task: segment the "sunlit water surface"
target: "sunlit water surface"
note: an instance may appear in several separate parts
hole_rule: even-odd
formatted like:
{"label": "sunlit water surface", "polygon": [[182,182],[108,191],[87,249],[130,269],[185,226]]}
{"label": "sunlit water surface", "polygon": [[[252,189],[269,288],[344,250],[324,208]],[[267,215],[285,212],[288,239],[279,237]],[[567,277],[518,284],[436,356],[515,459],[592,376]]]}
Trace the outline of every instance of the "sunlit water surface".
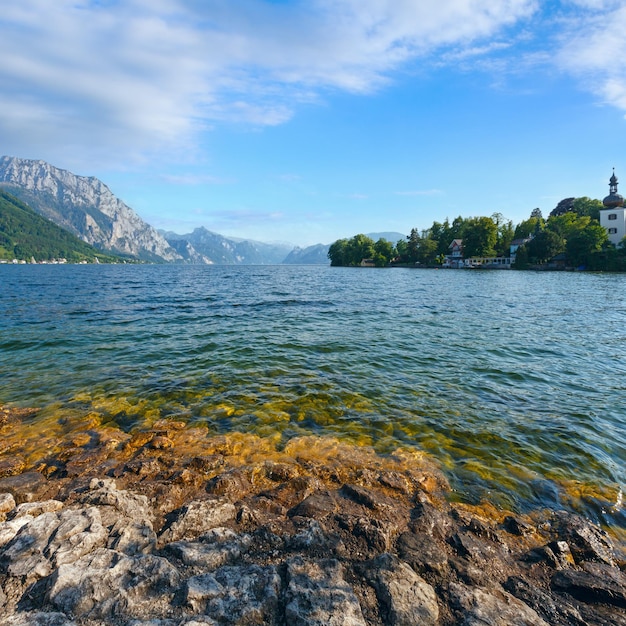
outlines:
{"label": "sunlit water surface", "polygon": [[525,512],[536,507],[573,508],[613,527],[626,527],[622,501],[626,480],[626,275],[310,267],[112,266],[0,266],[0,403],[42,407],[37,417],[45,424],[70,409],[96,410],[125,431],[149,426],[158,418],[175,418],[217,433],[240,431],[287,439],[304,434],[330,435],[387,453],[400,446],[417,447],[435,458],[449,477],[455,498],[473,503],[485,498],[502,508]]}

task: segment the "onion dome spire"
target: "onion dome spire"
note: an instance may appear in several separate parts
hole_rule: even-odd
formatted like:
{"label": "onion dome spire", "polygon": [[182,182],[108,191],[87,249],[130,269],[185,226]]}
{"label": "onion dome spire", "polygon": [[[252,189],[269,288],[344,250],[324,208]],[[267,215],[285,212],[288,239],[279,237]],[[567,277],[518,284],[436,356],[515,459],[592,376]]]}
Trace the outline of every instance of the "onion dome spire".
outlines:
{"label": "onion dome spire", "polygon": [[610,192],[608,196],[603,199],[603,204],[606,208],[610,208],[621,207],[624,205],[624,197],[617,192],[618,186],[618,180],[615,174],[614,167],[613,169],[613,173],[609,181]]}

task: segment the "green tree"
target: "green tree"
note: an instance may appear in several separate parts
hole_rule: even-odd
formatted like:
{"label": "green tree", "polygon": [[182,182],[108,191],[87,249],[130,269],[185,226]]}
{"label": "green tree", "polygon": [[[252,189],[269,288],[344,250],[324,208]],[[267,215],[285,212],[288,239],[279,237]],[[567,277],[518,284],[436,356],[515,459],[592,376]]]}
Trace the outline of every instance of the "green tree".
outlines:
{"label": "green tree", "polygon": [[514,238],[514,232],[513,223],[511,220],[507,220],[501,213],[497,212],[492,215],[491,219],[495,222],[497,229],[497,238],[495,246],[496,255],[501,256],[508,256],[510,252],[510,245]]}
{"label": "green tree", "polygon": [[327,255],[331,262],[331,266],[343,266],[348,265],[348,253],[347,249],[348,239],[340,239],[330,245]]}
{"label": "green tree", "polygon": [[380,238],[374,245],[374,261],[377,267],[383,267],[389,264],[392,259],[396,256],[396,250],[391,242],[382,238]]}
{"label": "green tree", "polygon": [[530,218],[519,223],[516,227],[514,233],[514,239],[524,239],[536,234],[543,229],[545,223],[542,217],[538,216],[531,216]]}
{"label": "green tree", "polygon": [[417,228],[413,228],[410,233],[407,237],[407,257],[408,261],[414,263],[418,261],[419,254],[419,250],[421,243],[421,237]]}
{"label": "green tree", "polygon": [[465,220],[463,235],[463,249],[465,258],[476,257],[490,257],[495,256],[495,248],[498,236],[498,231],[496,223],[490,217],[476,217]]}
{"label": "green tree", "polygon": [[602,250],[605,245],[609,243],[607,230],[596,221],[592,220],[583,227],[573,232],[567,240],[566,245],[566,251],[568,259],[574,266],[588,265],[593,254]]}
{"label": "green tree", "polygon": [[400,262],[408,262],[408,244],[406,239],[400,239],[396,244],[396,249],[398,258]]}
{"label": "green tree", "polygon": [[529,261],[533,263],[544,263],[565,250],[565,241],[559,233],[549,229],[545,229],[539,233],[529,242],[523,246],[527,251]]}
{"label": "green tree", "polygon": [[575,199],[574,197],[569,197],[571,198],[566,198],[560,201],[554,209],[550,213],[549,217],[554,217],[559,216],[572,211]]}
{"label": "green tree", "polygon": [[526,269],[529,264],[529,254],[527,245],[522,245],[517,249],[513,266],[516,269]]}
{"label": "green tree", "polygon": [[573,205],[573,211],[579,216],[587,216],[594,220],[599,221],[600,214],[599,212],[605,207],[600,200],[592,199],[585,197],[579,197],[574,200]]}
{"label": "green tree", "polygon": [[329,247],[328,256],[331,262],[331,266],[359,266],[364,259],[374,259],[375,253],[375,245],[372,239],[363,234],[359,234],[349,239],[341,239],[336,241]]}
{"label": "green tree", "polygon": [[363,234],[358,234],[349,240],[348,245],[348,254],[350,262],[349,264],[353,266],[359,266],[364,259],[372,259],[375,253],[374,246],[374,241],[370,238]]}
{"label": "green tree", "polygon": [[451,224],[447,217],[443,223],[434,222],[429,231],[429,237],[437,242],[437,255],[441,254],[448,255],[450,243],[455,239],[462,239],[466,220],[459,215]]}

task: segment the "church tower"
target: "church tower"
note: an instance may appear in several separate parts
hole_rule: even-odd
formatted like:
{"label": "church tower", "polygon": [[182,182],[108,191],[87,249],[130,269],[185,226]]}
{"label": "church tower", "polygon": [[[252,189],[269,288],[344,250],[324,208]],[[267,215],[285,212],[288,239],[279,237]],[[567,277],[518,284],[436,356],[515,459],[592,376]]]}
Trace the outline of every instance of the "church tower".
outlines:
{"label": "church tower", "polygon": [[613,173],[609,181],[609,194],[603,201],[604,209],[600,210],[600,223],[607,231],[609,239],[616,247],[626,235],[626,209],[624,206],[624,198],[617,192],[618,184],[618,180],[613,169]]}

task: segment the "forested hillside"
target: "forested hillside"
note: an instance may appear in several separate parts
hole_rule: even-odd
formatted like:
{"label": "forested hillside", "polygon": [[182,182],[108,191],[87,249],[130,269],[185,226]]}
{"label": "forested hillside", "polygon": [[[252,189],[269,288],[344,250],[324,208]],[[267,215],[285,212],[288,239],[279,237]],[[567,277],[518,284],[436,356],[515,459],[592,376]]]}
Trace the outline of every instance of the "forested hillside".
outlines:
{"label": "forested hillside", "polygon": [[10,194],[0,189],[0,259],[10,260],[15,259],[29,261],[34,258],[38,262],[64,258],[69,262],[95,262],[96,256],[100,262],[121,262],[121,258],[99,251],[35,212],[34,210]]}

